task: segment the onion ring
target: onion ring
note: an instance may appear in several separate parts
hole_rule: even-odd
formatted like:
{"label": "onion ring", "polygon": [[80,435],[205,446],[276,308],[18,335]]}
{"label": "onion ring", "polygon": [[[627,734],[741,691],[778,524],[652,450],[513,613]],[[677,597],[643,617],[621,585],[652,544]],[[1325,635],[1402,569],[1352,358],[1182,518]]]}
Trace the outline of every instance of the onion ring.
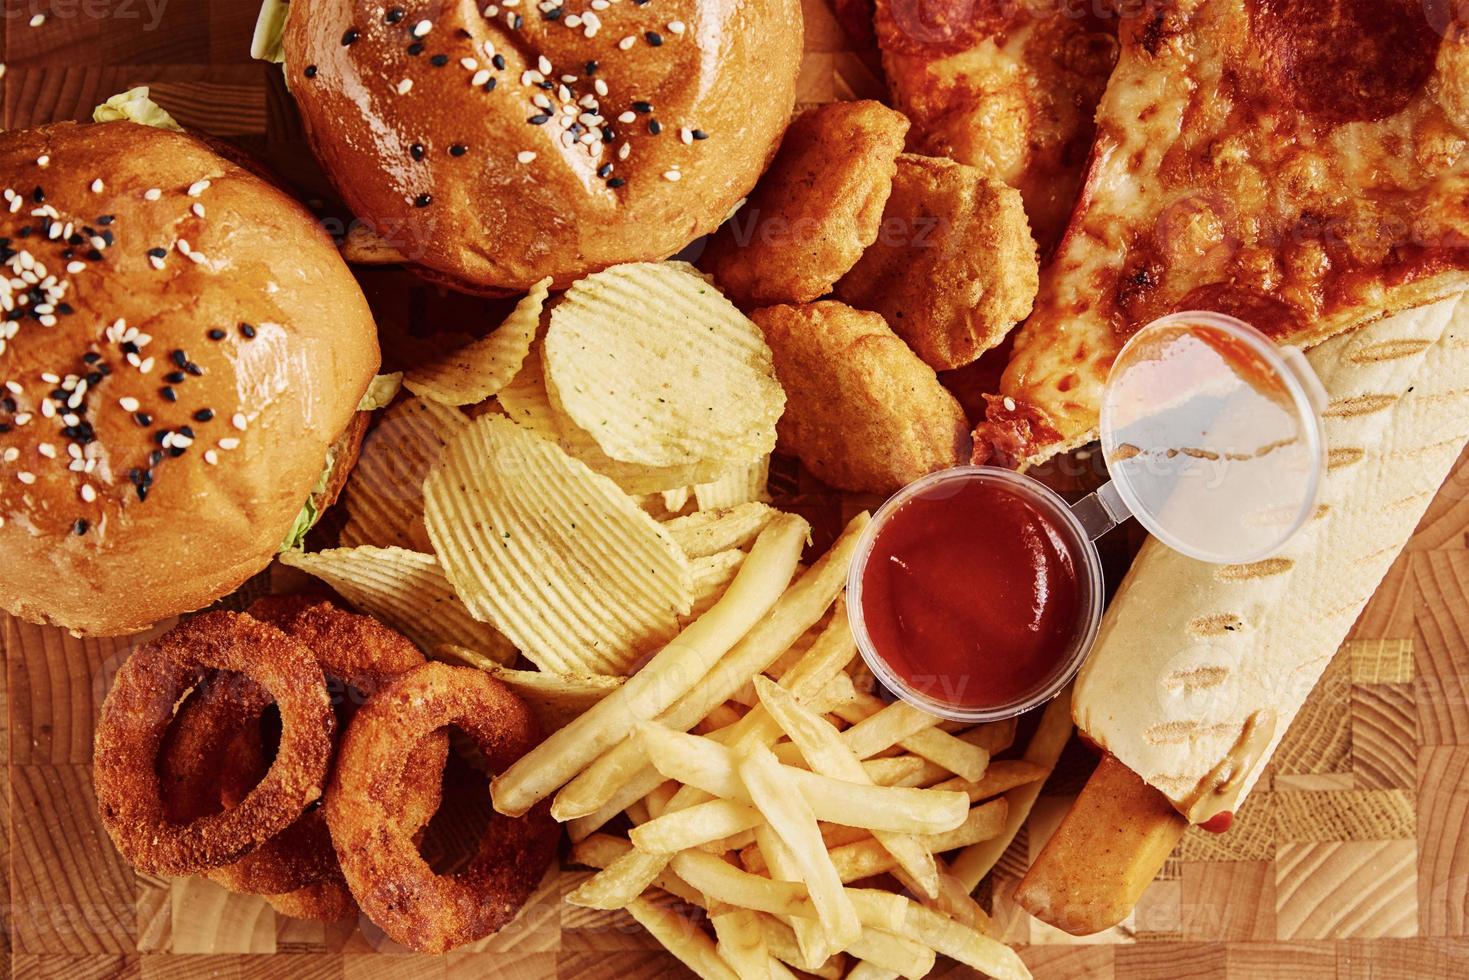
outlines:
{"label": "onion ring", "polygon": [[[162,755],[163,769],[189,804],[229,808],[246,796],[265,768],[260,722],[270,699],[247,682],[196,691],[178,713],[169,750]],[[331,698],[336,707],[350,709],[393,677],[424,663],[424,657],[410,641],[369,617],[349,613],[315,596],[270,596],[252,604],[246,615],[278,628],[311,648],[323,670]],[[340,870],[329,831],[318,807],[312,808],[240,861],[207,871],[207,877],[237,892],[273,896],[301,894],[294,899],[282,897],[280,906],[317,912],[311,918],[338,918],[350,896]],[[442,773],[448,749],[446,733],[434,733],[412,748],[398,818],[413,832],[425,825],[439,805]],[[188,798],[206,796],[202,804]]]}
{"label": "onion ring", "polygon": [[264,896],[265,900],[280,914],[293,918],[329,922],[341,921],[358,915],[360,909],[344,881],[323,881],[281,894]]}
{"label": "onion ring", "polygon": [[[331,755],[334,720],[322,670],[308,647],[271,626],[235,613],[217,612],[198,616],[135,651],[120,670],[104,702],[94,741],[94,783],[101,819],[119,852],[139,870],[155,874],[193,874],[239,860],[267,839],[290,825],[321,793]],[[187,821],[170,819],[157,760],[179,699],[203,680],[209,670],[241,673],[260,685],[279,706],[282,723],[281,745],[265,776],[234,807]]]}
{"label": "onion ring", "polygon": [[454,724],[481,750],[491,771],[502,771],[537,743],[540,732],[526,704],[508,688],[479,670],[430,662],[389,682],[356,716],[340,741],[336,765],[322,805],[348,885],[365,914],[396,942],[420,952],[442,952],[496,932],[512,919],[540,882],[555,853],[561,830],[549,814],[549,800],[517,819],[494,815],[472,860],[459,872],[436,876],[409,835],[397,827],[384,803],[400,794],[407,749],[432,732]]}

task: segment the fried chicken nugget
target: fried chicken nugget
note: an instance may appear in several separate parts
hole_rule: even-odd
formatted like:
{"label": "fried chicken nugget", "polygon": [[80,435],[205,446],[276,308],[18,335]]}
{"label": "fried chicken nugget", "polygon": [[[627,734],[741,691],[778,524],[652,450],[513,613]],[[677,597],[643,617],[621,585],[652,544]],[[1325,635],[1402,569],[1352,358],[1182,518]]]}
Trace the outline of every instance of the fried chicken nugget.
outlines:
{"label": "fried chicken nugget", "polygon": [[985,178],[976,168],[943,159],[907,154],[898,157],[896,173],[877,240],[835,287],[836,297],[847,304],[878,312],[927,364],[939,371],[965,366],[999,343],[1009,331],[1029,314],[1039,287],[1039,262],[1020,194],[998,180]]}
{"label": "fried chicken nugget", "polygon": [[770,306],[751,313],[773,351],[777,375],[787,394],[787,409],[777,425],[781,448],[798,456],[812,474],[831,485],[845,490],[888,494],[933,471],[960,464],[969,452],[966,416],[956,399],[939,384],[934,371],[922,362],[876,313],[857,310],[837,302],[825,301],[813,304]]}
{"label": "fried chicken nugget", "polygon": [[832,103],[808,110],[792,121],[773,163],[745,204],[712,238],[701,265],[732,300],[745,307],[784,302],[806,302],[827,294],[876,238],[909,123],[905,116],[874,101]]}

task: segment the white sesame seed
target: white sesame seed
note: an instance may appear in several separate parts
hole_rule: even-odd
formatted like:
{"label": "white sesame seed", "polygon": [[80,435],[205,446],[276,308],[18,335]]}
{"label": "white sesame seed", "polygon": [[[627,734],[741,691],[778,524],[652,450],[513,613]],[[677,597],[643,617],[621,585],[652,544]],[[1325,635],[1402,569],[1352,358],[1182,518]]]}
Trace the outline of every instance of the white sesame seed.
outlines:
{"label": "white sesame seed", "polygon": [[81,446],[74,442],[69,444],[68,445],[68,455],[74,459],[82,459],[83,455]]}
{"label": "white sesame seed", "polygon": [[405,95],[413,88],[413,79],[405,77],[397,83],[396,90],[399,95]]}
{"label": "white sesame seed", "polygon": [[14,421],[17,426],[26,426],[32,419],[32,414],[28,412],[16,415]]}
{"label": "white sesame seed", "polygon": [[498,16],[500,11],[498,6],[492,5],[488,5],[483,10],[483,16],[488,19],[492,19]]}
{"label": "white sesame seed", "polygon": [[1008,411],[1013,411],[1017,408],[1017,404],[1013,398],[1008,396],[1003,399],[1004,408]]}
{"label": "white sesame seed", "polygon": [[144,192],[144,199],[148,201],[156,201],[161,198],[162,192],[160,188],[150,188]]}
{"label": "white sesame seed", "polygon": [[178,239],[175,244],[175,246],[180,253],[187,255],[190,253],[191,249],[190,243],[184,239]]}
{"label": "white sesame seed", "polygon": [[617,155],[619,160],[625,160],[630,156],[631,150],[631,145],[625,142],[619,149]]}
{"label": "white sesame seed", "polygon": [[88,474],[93,473],[98,463],[98,458],[90,458],[85,461],[82,471]]}
{"label": "white sesame seed", "polygon": [[46,17],[44,14],[38,13],[31,17],[28,23],[30,28],[35,28],[39,27],[45,23]]}
{"label": "white sesame seed", "polygon": [[478,67],[478,62],[474,57],[465,57],[460,59],[460,64],[466,71],[475,71]]}
{"label": "white sesame seed", "polygon": [[17,473],[17,479],[23,484],[28,485],[32,485],[36,482],[36,478],[33,473],[26,471]]}
{"label": "white sesame seed", "polygon": [[207,464],[212,465],[217,465],[219,459],[218,454],[213,448],[205,451],[203,457]]}
{"label": "white sesame seed", "polygon": [[682,35],[685,30],[685,24],[681,21],[670,21],[666,26],[668,31],[675,35]]}
{"label": "white sesame seed", "polygon": [[87,268],[86,263],[78,260],[73,260],[67,264],[66,271],[71,274],[77,274],[83,271]]}
{"label": "white sesame seed", "polygon": [[202,265],[207,263],[207,258],[203,253],[196,251],[192,251],[188,254],[188,258],[196,264]]}
{"label": "white sesame seed", "polygon": [[194,440],[190,437],[181,433],[173,433],[173,446],[179,448],[187,448],[192,445]]}
{"label": "white sesame seed", "polygon": [[55,405],[50,400],[43,400],[40,405],[40,409],[42,416],[49,419],[54,417],[56,413]]}
{"label": "white sesame seed", "polygon": [[517,155],[517,161],[522,164],[528,164],[532,162],[536,159],[537,154],[533,151],[525,150],[519,152]]}
{"label": "white sesame seed", "polygon": [[680,129],[680,141],[686,145],[691,145],[693,141],[692,129],[685,127]]}
{"label": "white sesame seed", "polygon": [[164,434],[160,444],[162,448],[167,449],[172,448],[175,443],[176,433],[169,431]]}
{"label": "white sesame seed", "polygon": [[90,186],[91,193],[101,193],[105,186],[103,181],[99,178],[92,180]]}
{"label": "white sesame seed", "polygon": [[582,22],[582,18],[579,15],[573,14],[564,18],[564,22],[567,27],[573,29],[580,27]]}
{"label": "white sesame seed", "polygon": [[519,6],[521,0],[502,0],[502,6],[509,8],[513,8]]}
{"label": "white sesame seed", "polygon": [[50,162],[50,155],[42,154],[36,158],[36,163],[39,167],[44,168],[48,166]]}
{"label": "white sesame seed", "polygon": [[412,29],[412,36],[416,38],[422,38],[430,32],[433,26],[431,21],[427,19],[422,19]]}
{"label": "white sesame seed", "polygon": [[78,416],[72,413],[68,413],[62,416],[63,423],[67,426],[75,426],[79,424],[80,420]]}
{"label": "white sesame seed", "polygon": [[593,10],[601,11],[607,9],[610,5],[609,0],[592,0],[590,5]]}
{"label": "white sesame seed", "polygon": [[680,180],[682,175],[678,170],[670,170],[664,172],[663,175],[664,179],[672,182]]}
{"label": "white sesame seed", "polygon": [[608,87],[606,81],[601,78],[596,78],[593,85],[594,90],[599,97],[606,97],[608,93]]}
{"label": "white sesame seed", "polygon": [[232,416],[231,423],[235,429],[242,432],[246,430],[248,423],[246,416],[242,413],[237,413]]}
{"label": "white sesame seed", "polygon": [[222,438],[218,442],[218,447],[223,450],[230,451],[237,449],[240,444],[240,440],[233,437]]}
{"label": "white sesame seed", "polygon": [[38,453],[44,457],[51,459],[57,458],[57,452],[53,444],[47,443],[42,443],[37,446]]}
{"label": "white sesame seed", "polygon": [[87,503],[93,503],[97,498],[97,494],[93,486],[89,484],[83,484],[80,488],[79,493],[82,500]]}
{"label": "white sesame seed", "polygon": [[636,43],[636,37],[629,35],[619,41],[617,46],[621,50],[626,51],[631,49]]}
{"label": "white sesame seed", "polygon": [[617,118],[618,122],[624,124],[630,124],[636,120],[636,114],[630,110],[627,110],[620,114]]}
{"label": "white sesame seed", "polygon": [[198,197],[212,185],[210,179],[200,179],[189,186],[186,193],[191,197]]}
{"label": "white sesame seed", "polygon": [[155,255],[151,255],[147,257],[150,264],[155,270],[162,270],[165,266],[164,260],[160,257]]}
{"label": "white sesame seed", "polygon": [[118,404],[123,410],[130,413],[138,411],[140,404],[136,398],[128,396],[119,399]]}
{"label": "white sesame seed", "polygon": [[492,74],[490,70],[486,69],[479,69],[471,79],[471,85],[478,87],[487,83],[490,79]]}
{"label": "white sesame seed", "polygon": [[12,463],[18,460],[20,453],[19,448],[12,447],[5,450],[3,456],[4,463]]}
{"label": "white sesame seed", "polygon": [[40,374],[40,379],[47,384],[59,384],[61,380],[59,376],[53,373],[48,372]]}
{"label": "white sesame seed", "polygon": [[20,384],[14,381],[5,381],[5,386],[12,394],[22,394],[24,390]]}
{"label": "white sesame seed", "polygon": [[156,358],[150,357],[140,362],[137,369],[144,374],[150,374],[155,365]]}

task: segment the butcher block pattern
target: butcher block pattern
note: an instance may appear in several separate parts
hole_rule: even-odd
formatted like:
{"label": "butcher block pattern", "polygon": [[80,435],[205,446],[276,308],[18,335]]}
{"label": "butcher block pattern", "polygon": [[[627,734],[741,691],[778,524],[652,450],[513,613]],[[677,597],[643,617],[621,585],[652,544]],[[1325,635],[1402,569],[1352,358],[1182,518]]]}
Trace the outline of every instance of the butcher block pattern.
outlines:
{"label": "butcher block pattern", "polygon": [[[1340,651],[1229,834],[1190,831],[1128,922],[1102,936],[1073,939],[1024,916],[1009,899],[1019,878],[1084,781],[1091,761],[1079,744],[1069,749],[1025,829],[979,894],[1039,978],[1369,978],[1469,976],[1469,460],[1466,455]],[[4,620],[4,838],[5,963],[14,978],[210,977],[369,980],[376,977],[651,978],[684,974],[627,916],[573,908],[560,901],[588,872],[555,870],[510,928],[468,949],[438,959],[407,954],[365,922],[329,926],[278,918],[265,903],[198,880],[171,880],[135,874],[116,854],[97,820],[90,773],[93,722],[113,674],[137,639],[83,642],[56,631]],[[267,158],[338,233],[349,226],[314,166],[276,70],[247,59],[256,6],[251,0],[5,0],[0,25],[4,128],[86,116],[98,101],[140,83],[185,125],[236,141]],[[396,271],[363,275],[391,357],[409,357],[433,331],[495,321],[483,301],[446,296]],[[883,96],[879,60],[847,39],[825,0],[807,0],[802,103]],[[860,502],[835,499],[780,465],[771,480],[779,498],[830,530]],[[1119,568],[1136,537],[1108,545]],[[967,970],[942,962],[934,976],[966,976]]]}

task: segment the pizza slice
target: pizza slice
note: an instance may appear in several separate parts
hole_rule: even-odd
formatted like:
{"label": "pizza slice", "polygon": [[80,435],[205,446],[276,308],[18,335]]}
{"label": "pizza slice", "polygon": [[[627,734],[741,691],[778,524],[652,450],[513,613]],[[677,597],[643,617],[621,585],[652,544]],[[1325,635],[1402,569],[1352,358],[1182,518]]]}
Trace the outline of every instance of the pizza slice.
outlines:
{"label": "pizza slice", "polygon": [[1093,113],[1117,58],[1116,18],[1099,3],[1018,2],[1014,0],[876,0],[874,25],[894,103],[913,123],[908,146],[912,151],[967,163],[1021,191],[1037,242],[1046,255],[1064,228],[1080,188],[1093,135]]}
{"label": "pizza slice", "polygon": [[1080,202],[1043,280],[1034,312],[1017,334],[1014,355],[976,433],[976,460],[1035,462],[1093,439],[1102,389],[1115,353],[1134,331],[1167,312],[1205,308],[1239,316],[1282,342],[1308,346],[1372,320],[1462,291],[1469,281],[1469,36],[1448,12],[1452,4],[1414,0],[1169,0],[1139,5],[1140,15],[1121,21],[1121,59],[1099,107],[1096,143]]}

